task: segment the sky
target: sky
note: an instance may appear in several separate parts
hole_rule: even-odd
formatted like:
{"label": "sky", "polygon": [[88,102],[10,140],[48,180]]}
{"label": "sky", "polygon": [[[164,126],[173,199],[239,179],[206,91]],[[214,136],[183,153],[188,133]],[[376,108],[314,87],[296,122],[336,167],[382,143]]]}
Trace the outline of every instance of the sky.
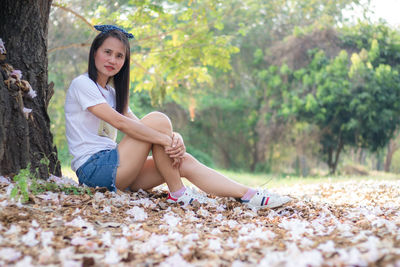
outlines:
{"label": "sky", "polygon": [[373,7],[375,14],[374,18],[376,18],[376,19],[380,17],[384,19],[392,26],[399,27],[400,25],[400,0],[371,0],[371,6]]}

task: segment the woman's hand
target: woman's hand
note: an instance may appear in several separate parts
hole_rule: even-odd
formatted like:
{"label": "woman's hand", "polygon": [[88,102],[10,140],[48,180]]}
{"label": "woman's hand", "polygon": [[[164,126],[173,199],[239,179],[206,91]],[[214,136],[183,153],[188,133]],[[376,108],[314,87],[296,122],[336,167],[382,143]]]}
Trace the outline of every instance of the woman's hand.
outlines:
{"label": "woman's hand", "polygon": [[177,167],[178,168],[182,162],[183,157],[186,152],[186,149],[183,140],[182,136],[178,133],[174,132],[172,136],[172,142],[171,146],[167,147],[165,150],[169,157],[173,159],[173,167]]}
{"label": "woman's hand", "polygon": [[166,149],[166,153],[172,158],[177,158],[175,157],[182,158],[186,152],[186,150],[182,136],[179,133],[173,132],[172,139],[172,143],[170,147]]}

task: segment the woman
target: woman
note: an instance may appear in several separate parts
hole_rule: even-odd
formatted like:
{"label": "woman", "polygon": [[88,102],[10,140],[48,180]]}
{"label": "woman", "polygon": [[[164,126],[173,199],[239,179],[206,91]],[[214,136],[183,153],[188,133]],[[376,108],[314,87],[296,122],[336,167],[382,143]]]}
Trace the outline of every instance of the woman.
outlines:
{"label": "woman", "polygon": [[[219,196],[234,197],[252,207],[278,207],[290,201],[290,197],[283,197],[266,191],[256,190],[240,184],[205,166],[185,151],[185,146],[182,138],[178,133],[174,133],[171,122],[167,116],[159,112],[153,112],[139,119],[132,113],[128,106],[130,62],[130,49],[128,38],[134,37],[122,29],[111,25],[97,25],[96,29],[101,31],[94,40],[90,50],[88,72],[75,78],[69,87],[65,103],[66,133],[70,152],[73,156],[72,169],[76,172],[80,183],[93,187],[106,187],[113,192],[117,189],[126,190],[150,189],[161,184],[166,183],[169,189],[168,202],[172,203],[189,204],[196,200],[202,203],[213,201],[183,185],[181,177],[185,178],[205,192]],[[119,144],[115,142],[117,129],[123,132],[125,136]],[[114,83],[115,89],[110,86],[110,81]],[[152,157],[147,155],[152,151]]]}

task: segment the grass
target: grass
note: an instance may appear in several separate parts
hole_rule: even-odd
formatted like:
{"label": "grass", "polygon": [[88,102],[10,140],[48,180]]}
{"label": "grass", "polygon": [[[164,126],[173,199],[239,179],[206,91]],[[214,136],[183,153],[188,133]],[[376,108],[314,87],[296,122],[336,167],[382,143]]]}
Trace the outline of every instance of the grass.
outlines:
{"label": "grass", "polygon": [[249,186],[254,187],[267,187],[271,188],[292,186],[296,184],[306,184],[325,183],[329,183],[342,182],[348,180],[357,180],[361,181],[366,180],[400,180],[400,175],[396,174],[372,171],[371,170],[370,175],[364,176],[357,175],[357,176],[344,175],[307,177],[274,175],[274,174],[260,174],[241,172],[235,172],[227,170],[217,170],[220,172],[236,181]]}
{"label": "grass", "polygon": [[[266,187],[271,188],[292,186],[296,184],[304,184],[327,183],[342,182],[350,179],[355,180],[363,181],[364,180],[400,180],[400,175],[391,173],[377,172],[370,171],[370,175],[366,176],[350,176],[346,175],[330,176],[306,177],[290,176],[286,176],[270,174],[259,173],[237,172],[226,170],[218,169],[219,172],[236,181],[251,187]],[[78,182],[77,176],[73,170],[69,166],[63,165],[62,170],[63,176],[71,178]]]}

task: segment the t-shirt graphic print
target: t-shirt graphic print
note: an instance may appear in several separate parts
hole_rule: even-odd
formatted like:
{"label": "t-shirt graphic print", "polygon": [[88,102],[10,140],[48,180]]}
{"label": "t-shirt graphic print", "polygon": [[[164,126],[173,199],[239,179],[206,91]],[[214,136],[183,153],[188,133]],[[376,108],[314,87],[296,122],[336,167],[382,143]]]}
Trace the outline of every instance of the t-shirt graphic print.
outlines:
{"label": "t-shirt graphic print", "polygon": [[117,129],[113,127],[113,126],[106,122],[102,120],[100,120],[100,122],[98,130],[98,135],[100,136],[107,137],[114,141],[114,142],[116,141],[117,133]]}

